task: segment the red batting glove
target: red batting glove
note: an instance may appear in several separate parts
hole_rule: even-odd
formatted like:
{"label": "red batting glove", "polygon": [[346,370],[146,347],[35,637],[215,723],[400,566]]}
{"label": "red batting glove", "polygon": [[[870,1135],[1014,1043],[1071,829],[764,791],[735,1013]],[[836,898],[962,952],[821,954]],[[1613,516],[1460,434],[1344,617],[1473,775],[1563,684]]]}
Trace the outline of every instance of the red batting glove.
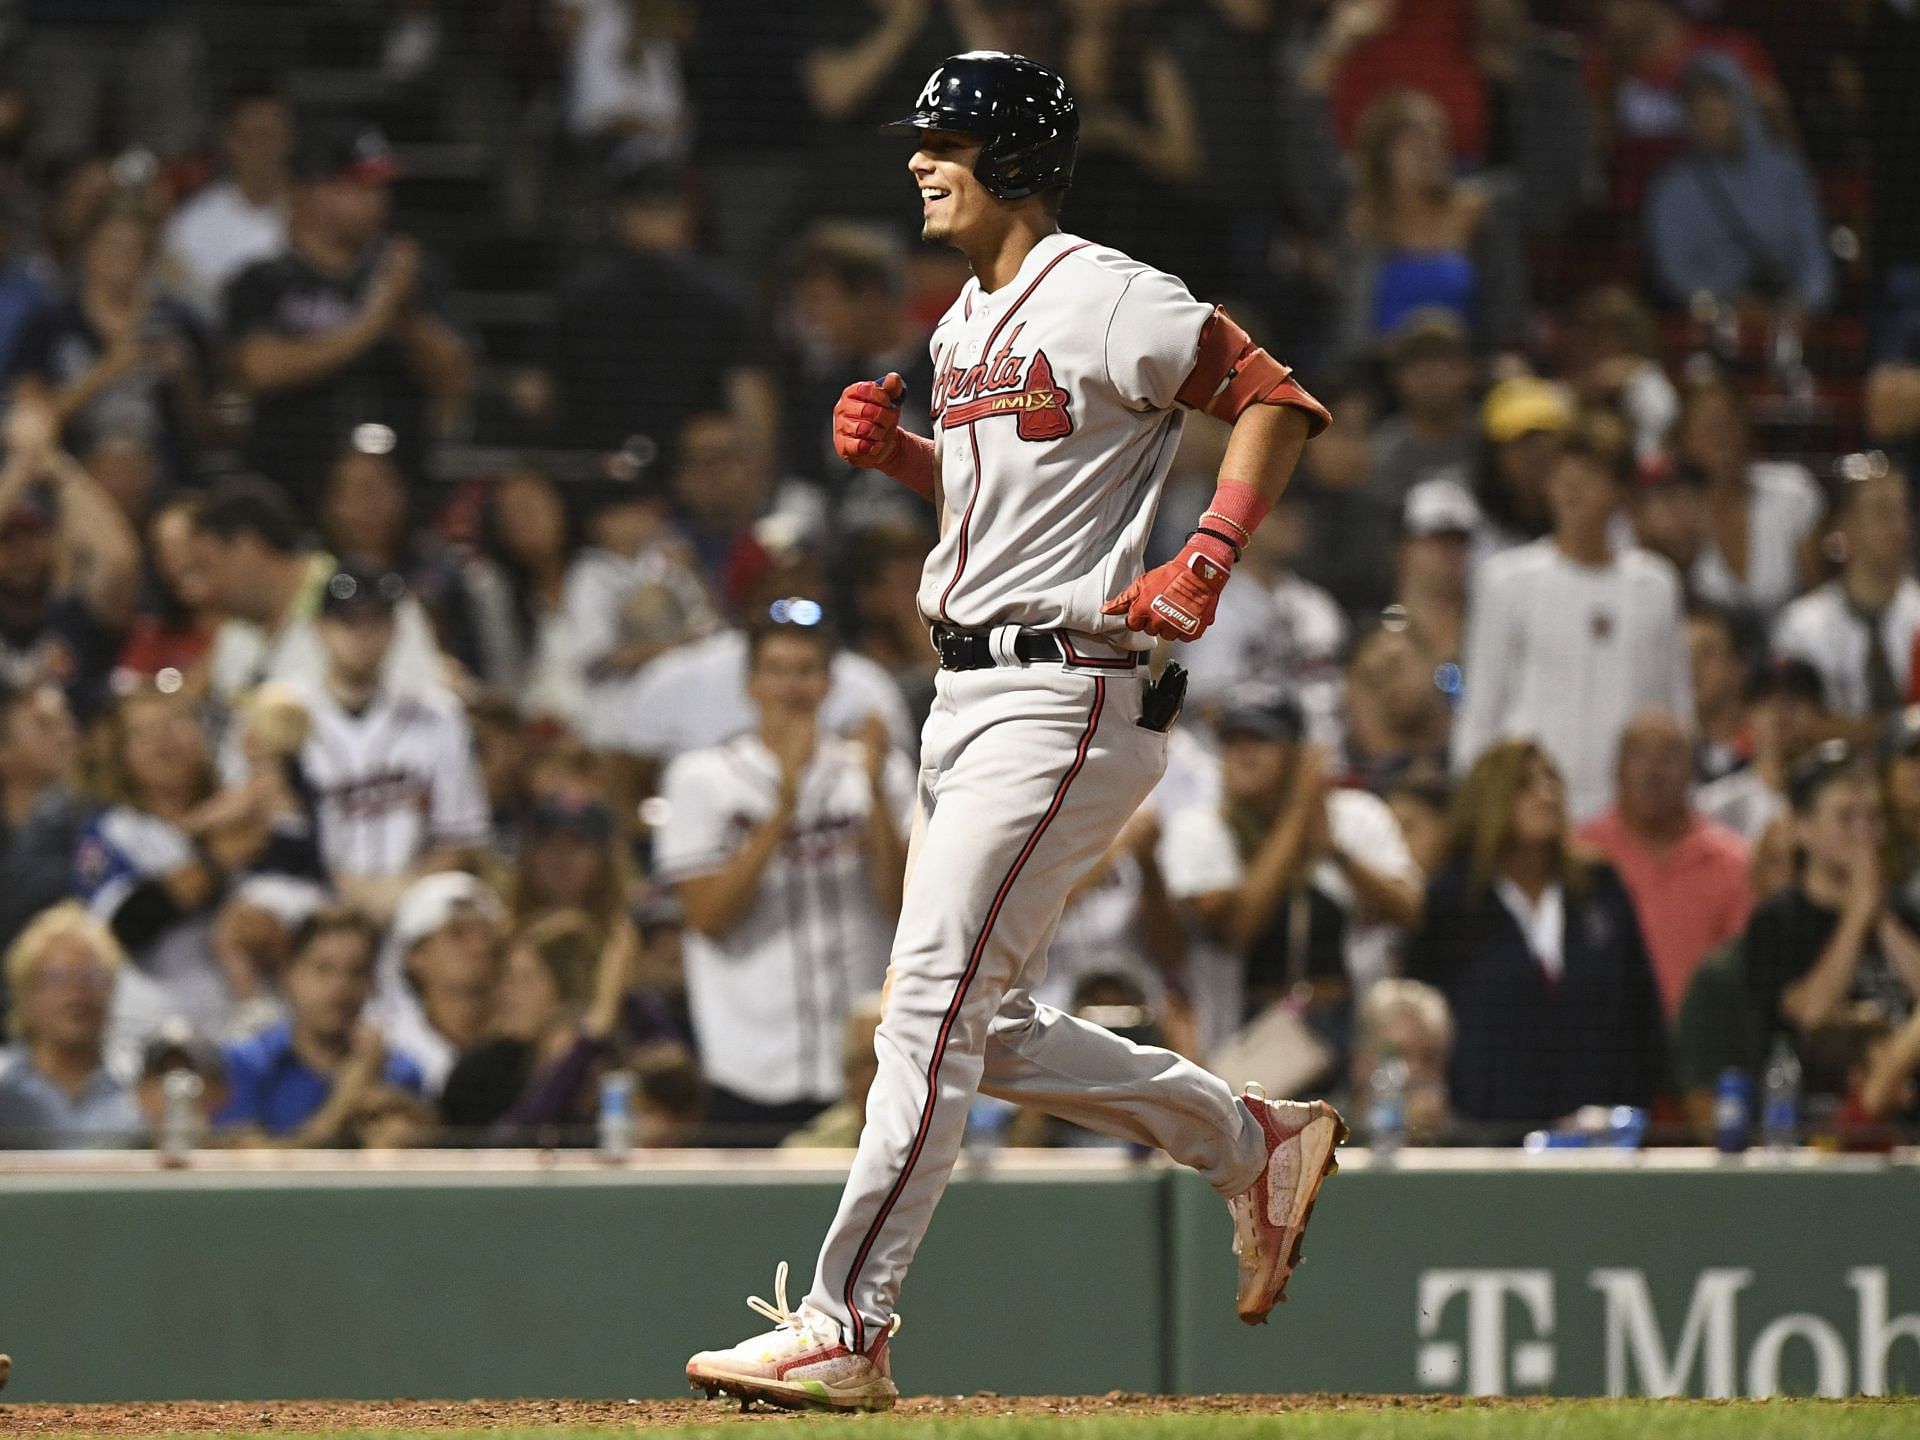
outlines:
{"label": "red batting glove", "polygon": [[835,450],[842,460],[855,467],[886,469],[895,456],[899,442],[899,403],[905,392],[905,383],[897,373],[889,373],[881,382],[860,381],[846,387],[836,405],[833,418],[833,439]]}
{"label": "red batting glove", "polygon": [[899,405],[907,389],[900,375],[890,372],[880,382],[860,381],[846,388],[834,410],[833,439],[836,452],[847,464],[878,469],[923,498],[933,499],[935,484],[935,447],[932,440],[898,428]]}
{"label": "red batting glove", "polygon": [[1104,615],[1124,615],[1129,628],[1163,639],[1189,642],[1200,637],[1212,623],[1235,557],[1225,542],[1197,533],[1175,559],[1144,574],[1101,608]]}

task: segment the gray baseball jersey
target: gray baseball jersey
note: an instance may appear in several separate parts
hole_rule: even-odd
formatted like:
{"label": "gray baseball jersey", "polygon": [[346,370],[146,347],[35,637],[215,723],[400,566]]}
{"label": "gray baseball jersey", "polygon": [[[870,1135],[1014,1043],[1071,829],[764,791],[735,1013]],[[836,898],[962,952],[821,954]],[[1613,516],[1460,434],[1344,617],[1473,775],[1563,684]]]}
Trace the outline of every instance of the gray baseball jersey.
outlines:
{"label": "gray baseball jersey", "polygon": [[1056,233],[1034,246],[1011,283],[989,294],[971,279],[930,337],[935,379],[932,405],[946,523],[926,565],[917,601],[928,619],[970,629],[1008,623],[1103,636],[1127,648],[1148,648],[1150,641],[1099,609],[1139,572],[1161,491],[1175,451],[1184,415],[1174,398],[1195,367],[1201,330],[1212,312],[1177,279],[1082,238]]}

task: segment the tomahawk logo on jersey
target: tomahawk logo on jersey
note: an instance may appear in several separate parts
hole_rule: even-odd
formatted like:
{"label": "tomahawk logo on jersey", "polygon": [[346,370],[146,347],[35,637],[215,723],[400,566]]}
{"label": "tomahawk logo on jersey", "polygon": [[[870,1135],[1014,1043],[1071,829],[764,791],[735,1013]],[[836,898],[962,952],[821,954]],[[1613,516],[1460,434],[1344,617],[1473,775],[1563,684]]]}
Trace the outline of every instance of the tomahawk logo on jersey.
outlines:
{"label": "tomahawk logo on jersey", "polygon": [[1024,324],[1017,327],[991,361],[976,364],[963,373],[951,365],[941,366],[941,347],[934,346],[936,376],[932,405],[933,419],[944,428],[952,428],[1003,415],[1014,416],[1016,436],[1023,441],[1047,441],[1063,437],[1073,431],[1069,393],[1055,383],[1052,366],[1044,350],[1034,350],[1029,361],[1013,351]]}

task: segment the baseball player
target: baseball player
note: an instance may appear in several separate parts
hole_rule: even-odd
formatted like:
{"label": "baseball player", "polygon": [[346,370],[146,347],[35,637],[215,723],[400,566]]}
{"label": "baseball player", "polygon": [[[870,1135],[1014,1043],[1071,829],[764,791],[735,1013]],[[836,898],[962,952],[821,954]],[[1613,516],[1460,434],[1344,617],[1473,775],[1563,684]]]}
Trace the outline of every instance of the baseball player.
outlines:
{"label": "baseball player", "polygon": [[[933,438],[899,428],[900,377],[849,385],[835,410],[836,448],[851,464],[880,470],[940,506],[943,533],[928,558],[918,600],[943,668],[923,739],[916,822],[865,1130],[808,1297],[791,1311],[780,1265],[774,1302],[749,1301],[775,1328],[732,1348],[695,1354],[686,1370],[694,1387],[799,1408],[888,1409],[897,1397],[887,1355],[898,1292],[954,1164],[975,1091],[1036,1108],[1109,1135],[1161,1148],[1204,1174],[1231,1206],[1240,1265],[1238,1314],[1258,1324],[1281,1297],[1344,1124],[1328,1105],[1236,1097],[1225,1083],[1174,1053],[1139,1047],[1032,999],[1064,901],[1162,775],[1182,672],[1149,683],[1145,661],[1153,639],[1192,640],[1206,630],[1234,564],[1327,412],[1223,311],[1195,300],[1177,279],[1057,227],[1079,130],[1074,101],[1058,75],[1020,56],[975,51],[943,62],[897,129],[917,140],[908,166],[923,203],[923,238],[961,249],[975,273],[931,336]],[[1142,554],[1187,409],[1200,409],[1233,425],[1219,487],[1178,558],[1142,576]]]}

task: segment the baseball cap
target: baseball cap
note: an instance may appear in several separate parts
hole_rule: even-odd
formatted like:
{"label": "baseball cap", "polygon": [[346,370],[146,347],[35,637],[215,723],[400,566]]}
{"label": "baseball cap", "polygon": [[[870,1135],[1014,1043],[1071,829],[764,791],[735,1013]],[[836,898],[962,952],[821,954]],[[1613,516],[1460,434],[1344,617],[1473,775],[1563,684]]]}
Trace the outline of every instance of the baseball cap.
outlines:
{"label": "baseball cap", "polygon": [[1446,535],[1469,535],[1479,527],[1482,517],[1479,507],[1466,487],[1453,479],[1438,478],[1418,483],[1409,491],[1402,508],[1400,520],[1401,534],[1407,538],[1424,538]]}
{"label": "baseball cap", "polygon": [[1457,311],[1441,306],[1422,306],[1411,311],[1399,321],[1388,335],[1385,348],[1387,359],[1394,366],[1411,364],[1424,359],[1463,357],[1471,353],[1470,335]]}
{"label": "baseball cap", "polygon": [[1304,715],[1297,701],[1286,691],[1270,686],[1248,686],[1231,692],[1223,706],[1215,728],[1221,738],[1244,737],[1280,742],[1299,741],[1305,734]]}
{"label": "baseball cap", "polygon": [[498,926],[507,918],[504,906],[493,890],[477,877],[463,871],[447,871],[426,875],[403,891],[395,910],[391,933],[402,953],[409,951],[462,915],[472,914]]}
{"label": "baseball cap", "polygon": [[337,617],[368,610],[392,614],[406,595],[407,587],[404,577],[394,571],[375,571],[353,566],[341,566],[328,578],[321,599],[321,613],[326,616]]}
{"label": "baseball cap", "polygon": [[592,843],[604,843],[612,839],[615,833],[614,813],[599,801],[590,797],[551,794],[538,798],[527,811],[527,826],[534,832],[562,832]]}
{"label": "baseball cap", "polygon": [[381,185],[392,181],[398,173],[398,165],[382,131],[372,126],[347,121],[318,125],[305,135],[296,149],[292,167],[294,175],[301,180],[344,180],[367,185]]}
{"label": "baseball cap", "polygon": [[1489,393],[1483,405],[1483,427],[1488,438],[1500,445],[1530,433],[1543,432],[1560,433],[1570,429],[1576,417],[1572,403],[1563,386],[1531,376],[1521,376],[1502,382]]}

